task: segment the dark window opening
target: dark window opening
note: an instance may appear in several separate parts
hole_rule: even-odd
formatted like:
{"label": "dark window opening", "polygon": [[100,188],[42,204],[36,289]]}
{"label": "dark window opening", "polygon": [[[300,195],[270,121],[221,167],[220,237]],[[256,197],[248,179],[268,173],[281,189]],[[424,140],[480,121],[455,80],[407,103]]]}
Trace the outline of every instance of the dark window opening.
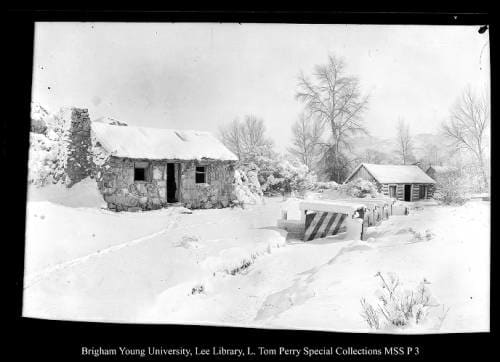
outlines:
{"label": "dark window opening", "polygon": [[195,177],[196,183],[205,183],[206,181],[206,167],[204,166],[197,166],[196,169]]}
{"label": "dark window opening", "polygon": [[135,167],[134,170],[134,181],[145,181],[145,179],[146,169],[144,168]]}
{"label": "dark window opening", "polygon": [[421,199],[425,199],[426,195],[426,186],[424,185],[420,185],[419,194],[419,198]]}
{"label": "dark window opening", "polygon": [[134,167],[134,181],[137,181],[150,182],[151,180],[150,164],[147,162],[135,162]]}

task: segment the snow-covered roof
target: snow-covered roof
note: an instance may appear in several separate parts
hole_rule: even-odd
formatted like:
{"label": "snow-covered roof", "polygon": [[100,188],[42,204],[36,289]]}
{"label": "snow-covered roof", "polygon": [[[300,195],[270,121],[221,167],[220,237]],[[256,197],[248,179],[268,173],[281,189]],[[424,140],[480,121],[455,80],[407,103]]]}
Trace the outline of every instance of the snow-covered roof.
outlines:
{"label": "snow-covered roof", "polygon": [[435,181],[416,165],[386,165],[363,163],[357,167],[347,179],[348,181],[355,175],[359,168],[363,167],[380,183],[386,184],[387,183],[435,183]]}
{"label": "snow-covered roof", "polygon": [[302,211],[307,210],[315,211],[334,212],[348,214],[352,214],[356,211],[360,209],[364,209],[366,206],[360,203],[345,201],[329,200],[331,201],[321,200],[310,200],[306,201],[301,201],[298,208]]}
{"label": "snow-covered roof", "polygon": [[192,160],[198,159],[231,160],[238,160],[237,156],[230,151],[217,139],[210,132],[191,131],[153,128],[124,126],[111,125],[99,122],[92,122],[92,130],[96,139],[101,145],[105,149],[114,156],[127,158],[160,160],[165,159]]}

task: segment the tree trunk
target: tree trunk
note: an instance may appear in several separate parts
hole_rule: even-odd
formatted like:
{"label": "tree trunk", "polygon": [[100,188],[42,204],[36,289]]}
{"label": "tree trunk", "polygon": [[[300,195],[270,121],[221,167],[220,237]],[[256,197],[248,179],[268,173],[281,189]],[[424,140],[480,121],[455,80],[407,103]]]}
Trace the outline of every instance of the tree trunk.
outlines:
{"label": "tree trunk", "polygon": [[340,183],[340,179],[339,160],[339,141],[338,136],[336,140],[335,151],[335,162],[336,178],[335,182]]}
{"label": "tree trunk", "polygon": [[480,148],[478,155],[479,160],[480,168],[482,174],[484,185],[486,190],[488,190],[489,186],[489,181],[486,172],[484,164],[483,154]]}

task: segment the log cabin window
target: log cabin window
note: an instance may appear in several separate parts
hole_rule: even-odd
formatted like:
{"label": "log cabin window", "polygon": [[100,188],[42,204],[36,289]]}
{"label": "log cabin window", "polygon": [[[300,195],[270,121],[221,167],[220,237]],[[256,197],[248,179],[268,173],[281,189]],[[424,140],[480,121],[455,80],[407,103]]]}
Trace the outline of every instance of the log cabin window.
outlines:
{"label": "log cabin window", "polygon": [[426,191],[426,186],[424,185],[420,185],[419,192],[419,199],[425,199],[426,197],[427,189]]}
{"label": "log cabin window", "polygon": [[197,166],[196,168],[195,175],[195,179],[196,183],[205,183],[206,181],[206,167],[204,166]]}
{"label": "log cabin window", "polygon": [[396,191],[397,189],[395,185],[391,185],[390,187],[389,185],[389,197],[394,198],[396,198]]}
{"label": "log cabin window", "polygon": [[149,182],[150,178],[149,165],[147,162],[138,162],[134,163],[134,181],[136,181]]}

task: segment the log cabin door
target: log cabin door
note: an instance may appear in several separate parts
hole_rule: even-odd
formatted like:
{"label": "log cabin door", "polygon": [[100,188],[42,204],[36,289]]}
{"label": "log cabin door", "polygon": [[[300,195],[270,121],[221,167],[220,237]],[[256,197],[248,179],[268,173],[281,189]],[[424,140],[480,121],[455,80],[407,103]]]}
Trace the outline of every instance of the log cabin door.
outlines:
{"label": "log cabin door", "polygon": [[178,174],[180,168],[178,163],[167,163],[167,202],[171,203],[178,202],[179,198],[178,199],[179,191],[179,184],[178,180],[179,180]]}
{"label": "log cabin door", "polygon": [[411,201],[412,184],[407,184],[405,185],[404,186],[404,201]]}

